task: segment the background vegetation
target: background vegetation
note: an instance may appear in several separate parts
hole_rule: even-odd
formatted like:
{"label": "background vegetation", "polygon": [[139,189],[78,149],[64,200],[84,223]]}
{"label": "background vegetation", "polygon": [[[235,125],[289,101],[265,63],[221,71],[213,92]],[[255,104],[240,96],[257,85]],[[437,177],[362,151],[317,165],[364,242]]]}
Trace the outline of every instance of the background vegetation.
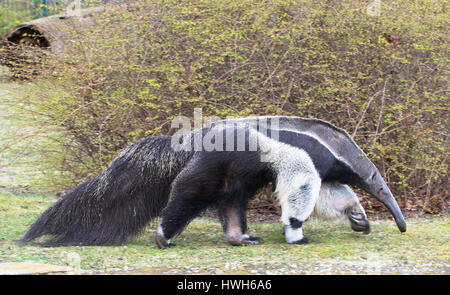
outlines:
{"label": "background vegetation", "polygon": [[25,21],[49,15],[61,11],[64,7],[64,1],[35,0],[3,0],[0,4],[0,37],[2,37],[12,28]]}
{"label": "background vegetation", "polygon": [[[347,130],[379,168],[403,208],[433,213],[448,212],[448,129],[449,123],[448,100],[448,3],[433,0],[382,2],[380,16],[368,16],[366,9],[370,1],[298,1],[284,0],[266,1],[244,0],[140,0],[111,10],[97,19],[97,25],[85,30],[72,28],[81,38],[74,39],[71,53],[48,59],[32,87],[22,98],[22,104],[28,106],[28,112],[39,115],[41,124],[54,127],[59,133],[34,148],[42,149],[42,157],[36,163],[36,169],[50,172],[46,182],[39,185],[56,190],[72,186],[104,169],[116,154],[127,145],[145,136],[171,133],[169,120],[178,115],[193,116],[193,108],[202,108],[204,116],[290,115],[321,118]],[[368,211],[377,209],[379,204],[366,201]]]}
{"label": "background vegetation", "polygon": [[[0,38],[4,36],[10,29],[24,22],[39,18],[48,16],[63,12],[68,10],[68,6],[74,8],[74,5],[69,6],[69,4],[76,1],[71,0],[2,0],[0,4]],[[83,8],[95,6],[110,2],[122,2],[125,0],[79,0],[80,6]]]}
{"label": "background vegetation", "polygon": [[2,36],[7,33],[7,31],[16,25],[22,22],[22,21],[29,20],[31,17],[29,11],[24,11],[16,13],[12,13],[6,10],[8,9],[1,7],[0,8],[0,36]]}

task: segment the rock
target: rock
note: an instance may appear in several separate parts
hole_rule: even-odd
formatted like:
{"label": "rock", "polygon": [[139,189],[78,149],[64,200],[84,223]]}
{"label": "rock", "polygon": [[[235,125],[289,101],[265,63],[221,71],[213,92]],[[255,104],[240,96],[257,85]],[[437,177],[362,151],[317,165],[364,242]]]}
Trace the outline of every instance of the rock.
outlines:
{"label": "rock", "polygon": [[46,274],[67,273],[73,271],[72,267],[53,265],[28,262],[24,262],[22,263],[0,263],[0,275],[16,275],[39,274]]}

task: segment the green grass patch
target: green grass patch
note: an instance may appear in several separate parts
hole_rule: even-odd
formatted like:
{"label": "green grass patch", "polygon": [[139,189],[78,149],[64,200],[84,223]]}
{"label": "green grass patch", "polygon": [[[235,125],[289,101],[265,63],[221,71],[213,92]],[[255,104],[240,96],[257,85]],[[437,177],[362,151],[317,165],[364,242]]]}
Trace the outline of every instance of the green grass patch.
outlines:
{"label": "green grass patch", "polygon": [[[10,73],[7,67],[0,67],[0,187],[25,191],[30,189],[35,190],[43,190],[55,192],[62,187],[56,185],[54,180],[66,172],[56,170],[57,163],[43,160],[55,154],[62,154],[64,138],[61,128],[52,124],[52,120],[40,113],[31,101],[35,94],[49,89],[57,95],[62,95],[60,91],[44,84],[24,81],[15,81],[10,79]],[[56,161],[62,161],[59,157]]]}
{"label": "green grass patch", "polygon": [[378,269],[389,266],[403,268],[407,266],[414,269],[439,267],[440,271],[447,272],[449,256],[449,216],[409,219],[407,232],[401,235],[392,220],[373,222],[373,231],[369,236],[353,232],[347,224],[335,224],[312,220],[305,223],[304,231],[312,243],[305,245],[291,245],[284,243],[281,223],[253,223],[249,225],[249,234],[262,237],[263,241],[260,245],[234,247],[227,244],[219,223],[215,220],[200,218],[193,221],[182,234],[173,239],[175,247],[159,250],[154,243],[154,227],[149,226],[142,235],[123,246],[93,246],[45,248],[32,245],[21,246],[13,242],[24,234],[28,226],[49,206],[57,199],[53,196],[42,194],[24,194],[0,193],[0,262],[21,262],[28,261],[61,265],[70,265],[70,256],[74,254],[79,257],[81,270],[99,271],[155,268],[164,269],[218,269],[225,268],[245,271],[253,267],[284,269],[288,273],[295,269],[303,268],[323,270],[323,264],[336,266],[338,270],[343,265],[368,265]]}

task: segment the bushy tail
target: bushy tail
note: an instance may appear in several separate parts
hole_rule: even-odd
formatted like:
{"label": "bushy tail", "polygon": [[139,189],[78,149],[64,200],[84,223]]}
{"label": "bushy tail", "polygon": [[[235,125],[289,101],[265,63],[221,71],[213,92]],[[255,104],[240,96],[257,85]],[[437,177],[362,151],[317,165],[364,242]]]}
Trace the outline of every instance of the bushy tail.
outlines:
{"label": "bushy tail", "polygon": [[182,152],[174,152],[170,147],[170,137],[150,137],[134,144],[120,154],[105,171],[93,179],[85,182],[75,188],[43,213],[32,225],[21,241],[25,243],[44,235],[49,235],[53,237],[41,244],[47,246],[84,245],[114,245],[124,243],[140,232],[149,221],[158,216],[166,205],[169,197],[170,184],[188,160],[189,155]]}

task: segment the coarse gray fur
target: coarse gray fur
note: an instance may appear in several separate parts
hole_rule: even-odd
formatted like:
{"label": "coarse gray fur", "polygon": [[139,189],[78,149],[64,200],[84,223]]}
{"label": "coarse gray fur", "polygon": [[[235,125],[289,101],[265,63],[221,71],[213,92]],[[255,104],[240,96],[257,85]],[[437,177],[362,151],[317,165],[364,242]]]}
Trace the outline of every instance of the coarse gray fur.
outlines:
{"label": "coarse gray fur", "polygon": [[[406,231],[406,223],[399,207],[389,188],[382,177],[379,171],[362,150],[358,146],[346,131],[320,119],[282,116],[257,116],[252,117],[223,120],[211,123],[224,125],[229,124],[244,124],[259,129],[263,121],[263,127],[283,129],[306,133],[316,138],[327,147],[336,155],[347,163],[353,170],[358,175],[365,181],[359,186],[384,204],[389,210],[394,217],[398,227],[401,232]],[[279,124],[274,126],[273,122]]]}
{"label": "coarse gray fur", "polygon": [[313,212],[311,216],[326,220],[337,222],[348,221],[353,230],[357,231],[361,231],[366,234],[370,233],[370,225],[364,209],[360,203],[358,197],[355,193],[349,186],[334,182],[323,182],[321,186],[320,193]]}
{"label": "coarse gray fur", "polygon": [[[227,127],[238,132],[243,128],[248,137],[247,143],[252,142],[257,143],[255,152],[257,151],[260,156],[259,161],[268,164],[276,177],[275,183],[275,193],[280,203],[282,210],[281,220],[286,228],[286,241],[289,243],[296,243],[304,239],[302,228],[291,228],[291,224],[290,220],[293,218],[301,222],[307,219],[312,212],[319,194],[321,179],[309,155],[303,150],[270,138],[252,128],[239,126],[238,128],[227,126],[215,126],[213,131],[220,135],[228,131]],[[197,171],[201,171],[205,165],[210,165],[203,162],[203,155],[201,152],[193,155],[193,156],[183,169],[173,181],[170,197],[170,201],[176,200],[178,196],[182,195],[186,187],[186,179],[195,179]],[[252,243],[245,234],[243,230],[239,231],[234,227],[230,231],[226,231],[227,238],[231,244],[246,243]],[[167,234],[164,227],[164,218],[158,228],[158,233],[157,240],[161,248],[169,246],[169,240],[172,235],[171,233]],[[185,135],[185,142],[192,143],[194,137],[197,132],[203,132],[206,130],[195,130]],[[231,221],[230,224],[234,224],[237,222]]]}
{"label": "coarse gray fur", "polygon": [[301,227],[297,228],[293,228],[291,224],[292,217],[299,222],[305,221],[311,214],[318,198],[321,184],[321,179],[310,157],[305,151],[277,141],[265,136],[261,133],[255,130],[250,133],[257,137],[257,141],[260,146],[262,151],[266,151],[263,160],[271,163],[276,175],[275,191],[274,193],[280,203],[282,211],[281,220],[285,228],[285,238],[288,243],[297,243],[304,239],[303,231]]}

